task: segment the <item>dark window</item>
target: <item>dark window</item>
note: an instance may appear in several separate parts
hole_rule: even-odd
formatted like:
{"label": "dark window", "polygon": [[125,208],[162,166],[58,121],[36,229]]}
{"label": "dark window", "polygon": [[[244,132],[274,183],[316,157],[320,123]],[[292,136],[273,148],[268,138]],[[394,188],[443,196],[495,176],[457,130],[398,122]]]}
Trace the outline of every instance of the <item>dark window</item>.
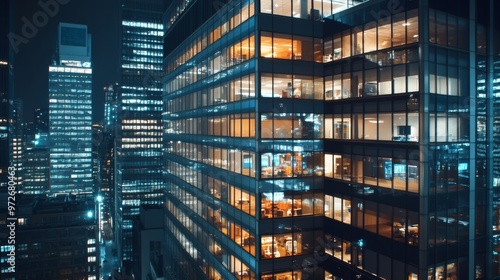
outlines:
{"label": "dark window", "polygon": [[61,30],[61,44],[63,45],[78,46],[85,47],[86,45],[86,30],[83,28],[66,27],[62,27]]}

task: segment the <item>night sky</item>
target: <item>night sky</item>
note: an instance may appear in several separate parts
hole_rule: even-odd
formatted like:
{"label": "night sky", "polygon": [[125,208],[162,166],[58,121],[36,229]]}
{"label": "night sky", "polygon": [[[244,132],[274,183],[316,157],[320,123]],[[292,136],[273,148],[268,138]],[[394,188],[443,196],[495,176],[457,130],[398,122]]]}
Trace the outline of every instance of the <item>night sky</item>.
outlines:
{"label": "night sky", "polygon": [[[88,30],[92,37],[93,98],[93,122],[100,122],[103,117],[103,106],[104,100],[103,87],[115,81],[119,81],[120,73],[120,48],[119,35],[120,29],[119,14],[120,0],[57,0],[64,4],[59,4],[59,10],[52,18],[49,14],[46,25],[39,24],[38,32],[26,44],[22,43],[18,45],[18,51],[15,56],[14,67],[15,82],[14,87],[14,98],[24,100],[24,121],[33,121],[33,112],[36,107],[48,108],[48,67],[53,59],[55,53],[57,28],[59,22],[82,24],[88,25]],[[23,17],[33,24],[33,16],[42,13],[46,14],[36,0],[14,0],[15,5],[14,9],[13,22],[15,29],[14,33],[23,37],[22,29],[24,24]],[[43,16],[37,21],[43,23]],[[43,0],[40,2],[53,2],[49,0]]]}

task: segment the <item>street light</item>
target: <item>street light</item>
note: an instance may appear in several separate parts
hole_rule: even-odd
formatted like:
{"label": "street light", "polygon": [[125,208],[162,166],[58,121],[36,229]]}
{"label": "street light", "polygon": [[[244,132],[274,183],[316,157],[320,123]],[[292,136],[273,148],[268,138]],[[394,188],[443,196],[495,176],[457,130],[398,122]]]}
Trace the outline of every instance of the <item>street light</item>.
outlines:
{"label": "street light", "polygon": [[102,226],[102,217],[101,208],[103,200],[103,196],[100,194],[99,193],[96,197],[97,205],[97,210],[98,228],[98,240],[100,244],[102,240],[101,234]]}

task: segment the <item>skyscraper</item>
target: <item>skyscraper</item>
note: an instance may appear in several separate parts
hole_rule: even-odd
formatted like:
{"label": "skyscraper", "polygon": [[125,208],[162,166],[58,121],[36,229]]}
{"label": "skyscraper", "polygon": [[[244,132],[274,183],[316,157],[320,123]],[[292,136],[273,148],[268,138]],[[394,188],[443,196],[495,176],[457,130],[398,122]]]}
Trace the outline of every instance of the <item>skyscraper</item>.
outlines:
{"label": "skyscraper", "polygon": [[173,1],[166,11],[164,121],[166,185],[165,198],[166,273],[179,279],[499,279],[500,275],[498,160],[497,80],[499,47],[494,39],[498,32],[498,20],[493,16],[500,6],[494,1],[459,0],[454,1],[407,0],[341,1],[266,1],[238,0],[216,5],[209,1]]}
{"label": "skyscraper", "polygon": [[[7,224],[8,210],[8,190],[9,175],[8,173],[10,165],[9,158],[10,154],[9,147],[9,118],[10,111],[9,104],[10,96],[13,86],[12,76],[13,58],[13,53],[8,40],[0,40],[0,194],[1,198],[0,207],[0,223]],[[12,28],[13,15],[11,14],[12,10],[12,5],[11,1],[2,1],[0,4],[0,37],[7,38],[9,32]],[[8,243],[9,229],[5,226],[0,232],[0,252],[8,252],[1,256],[6,260],[10,256],[6,256],[15,248]],[[11,280],[15,279],[14,270],[8,261],[4,261],[0,263],[0,272],[5,280]]]}
{"label": "skyscraper", "polygon": [[[9,149],[8,130],[9,108],[9,94],[10,74],[9,65],[10,67],[9,52],[10,48],[8,40],[2,40],[0,50],[0,186],[6,185],[8,181],[7,177],[9,162]],[[3,1],[0,10],[0,35],[2,38],[6,38],[10,28],[9,19],[10,6],[9,1]]]}
{"label": "skyscraper", "polygon": [[56,53],[56,58],[53,65],[49,66],[49,119],[50,163],[50,181],[51,191],[57,192],[62,191],[93,191],[92,170],[92,85],[91,50],[91,38],[87,31],[87,26],[83,25],[64,23],[60,23],[58,30],[58,49]]}
{"label": "skyscraper", "polygon": [[[157,268],[152,268],[154,261],[154,256],[160,256],[162,251],[162,247],[161,245],[164,238],[163,233],[163,220],[157,217],[161,217],[163,209],[162,205],[141,205],[140,210],[140,215],[135,216],[133,229],[134,243],[134,263],[133,267],[134,275],[137,279],[149,279],[148,275],[153,270],[161,274],[162,270],[157,270]],[[161,269],[162,266],[158,267]]]}
{"label": "skyscraper", "polygon": [[131,0],[124,0],[122,4],[122,78],[120,90],[118,96],[116,144],[116,151],[115,216],[114,220],[115,238],[119,258],[126,260],[132,260],[132,228],[133,216],[139,214],[139,204],[162,204],[163,188],[162,167],[162,128],[161,124],[162,98],[161,74],[162,70],[163,28],[161,17],[163,6],[163,0],[149,0],[145,1]]}
{"label": "skyscraper", "polygon": [[103,130],[104,132],[113,133],[116,129],[117,107],[117,99],[118,91],[120,87],[118,83],[108,85],[107,87],[104,88],[104,95],[105,99],[104,108],[104,119]]}
{"label": "skyscraper", "polygon": [[115,136],[117,124],[116,122],[117,114],[117,96],[119,89],[119,84],[116,83],[104,88],[105,99],[104,110],[105,108],[102,138],[99,144],[99,152],[101,157],[100,184],[100,190],[103,197],[103,207],[105,226],[108,233],[111,227],[110,218],[115,216],[114,212],[115,210],[114,196],[115,180]]}
{"label": "skyscraper", "polygon": [[49,156],[49,150],[47,144],[35,142],[26,145],[24,153],[23,169],[23,178],[22,189],[25,194],[41,194],[50,189],[49,180],[49,169],[50,165]]}
{"label": "skyscraper", "polygon": [[44,109],[40,108],[35,108],[34,117],[34,125],[35,133],[42,135],[39,137],[46,137],[48,136],[49,126],[49,110],[45,108]]}
{"label": "skyscraper", "polygon": [[9,107],[8,92],[6,91],[4,92],[0,92],[0,150],[1,148],[0,157],[0,164],[1,174],[0,178],[2,181],[1,186],[6,186],[8,181],[7,176],[9,164],[9,132],[8,134],[9,126],[8,122],[9,116]]}
{"label": "skyscraper", "polygon": [[24,172],[23,167],[24,139],[25,141],[25,127],[23,109],[23,101],[18,99],[10,99],[9,102],[10,117],[9,122],[9,147],[10,151],[9,160],[16,171],[15,179],[18,183],[20,188],[22,188],[23,172]]}
{"label": "skyscraper", "polygon": [[92,126],[92,163],[93,181],[93,185],[96,192],[100,192],[102,187],[101,183],[102,183],[101,173],[104,154],[102,150],[103,147],[102,144],[104,134],[103,133],[103,128],[102,124],[98,123],[94,123]]}
{"label": "skyscraper", "polygon": [[23,162],[23,176],[22,189],[24,194],[41,194],[50,189],[49,180],[50,175],[49,171],[50,165],[49,157],[48,134],[48,110],[44,109],[36,108],[34,114],[34,122],[28,123],[25,134]]}

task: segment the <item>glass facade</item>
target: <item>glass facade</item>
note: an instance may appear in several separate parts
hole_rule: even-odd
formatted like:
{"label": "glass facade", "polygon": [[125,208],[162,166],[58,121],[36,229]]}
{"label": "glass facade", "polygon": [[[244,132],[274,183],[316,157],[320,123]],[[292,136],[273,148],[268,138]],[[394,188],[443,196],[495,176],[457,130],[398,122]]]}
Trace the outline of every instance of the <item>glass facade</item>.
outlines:
{"label": "glass facade", "polygon": [[[257,58],[261,57],[271,64],[274,59],[301,60],[311,67],[322,59],[322,39],[304,36],[292,38],[291,34],[277,34],[284,40],[274,43],[277,49],[286,43],[295,48],[293,57],[282,57],[281,50],[273,50],[273,33],[261,33],[257,27],[255,1],[236,1],[218,11],[217,16],[206,22],[189,38],[167,56],[164,65],[168,74],[164,80],[164,126],[166,153],[165,171],[167,184],[165,195],[166,207],[166,251],[171,252],[174,258],[166,260],[166,269],[174,274],[203,279],[260,279],[272,273],[273,269],[259,270],[261,264],[269,267],[287,257],[303,259],[314,254],[313,249],[317,238],[322,236],[323,195],[320,189],[323,171],[323,157],[320,152],[323,136],[323,119],[320,102],[323,98],[323,78],[320,72],[315,76],[291,72],[281,65],[282,73],[257,67]],[[282,112],[273,110],[274,99],[286,97],[289,107],[296,103],[294,97],[309,100],[321,108],[303,108]],[[281,220],[290,225],[295,218],[300,219],[300,228],[285,228],[282,234],[276,235],[269,225]],[[283,276],[303,273],[283,270]],[[187,260],[182,266],[175,265],[178,259]],[[321,51],[317,56],[312,55],[315,49]],[[260,105],[268,108],[259,110]],[[267,225],[261,224],[266,219]],[[261,227],[268,230],[259,231]]]}
{"label": "glass facade", "polygon": [[260,249],[255,227],[260,206],[256,188],[256,180],[259,162],[255,145],[257,126],[256,101],[255,46],[256,42],[254,24],[254,1],[247,1],[221,9],[222,16],[206,23],[166,58],[164,65],[169,74],[164,81],[165,90],[164,101],[164,127],[166,151],[165,174],[167,182],[165,197],[167,213],[165,217],[166,231],[166,250],[177,259],[186,256],[197,261],[195,270],[190,260],[179,266],[177,260],[167,258],[166,269],[182,278],[184,274],[197,279],[209,278],[214,279],[256,279],[255,261]]}
{"label": "glass facade", "polygon": [[[476,30],[472,14],[457,11],[429,1],[407,1],[391,8],[390,1],[378,5],[384,9],[376,13],[369,12],[375,5],[336,16],[333,20],[348,25],[333,33],[331,41],[325,40],[325,72],[333,74],[325,82],[325,100],[329,100],[331,111],[325,109],[325,147],[324,153],[325,161],[325,207],[326,227],[327,253],[337,259],[386,279],[490,279],[494,275],[488,276],[491,267],[486,264],[485,218],[486,208],[484,189],[488,188],[487,180],[477,175],[486,173],[488,162],[486,154],[487,138],[486,128],[488,107],[486,97],[491,89],[485,83],[488,79],[484,70],[486,61],[481,54],[485,54],[486,43],[485,26],[478,23]],[[462,1],[479,14],[484,14],[485,8],[473,1]],[[364,234],[356,235],[354,228],[363,229]],[[404,258],[397,254],[395,250],[405,250]],[[342,275],[329,270],[325,275]],[[342,143],[342,147],[328,143]],[[363,19],[356,16],[369,15]]]}
{"label": "glass facade", "polygon": [[78,190],[87,191],[93,191],[92,166],[92,132],[91,127],[92,123],[92,69],[84,67],[49,66],[49,129],[50,163],[50,181],[51,191],[74,191]]}
{"label": "glass facade", "polygon": [[[172,277],[204,279],[438,279],[494,279],[500,272],[497,262],[499,233],[495,146],[495,105],[496,61],[492,61],[492,11],[495,4],[470,0],[436,2],[427,0],[385,1],[244,1],[229,1],[180,44],[165,53],[164,101],[163,127],[165,152],[165,251],[173,253],[165,261],[165,268]],[[192,17],[188,10],[172,9],[184,3],[186,9],[193,1],[177,1],[163,14],[167,29],[165,42],[176,34],[177,23]],[[457,5],[468,9],[451,8]]]}
{"label": "glass facade", "polygon": [[116,127],[115,196],[114,220],[116,245],[120,259],[132,260],[132,220],[134,215],[138,215],[140,204],[162,204],[163,181],[161,167],[162,163],[162,134],[161,119],[162,107],[161,68],[163,49],[162,41],[163,33],[163,27],[161,20],[162,1],[135,1],[131,0],[122,2],[122,79],[120,89],[117,95],[117,123]]}
{"label": "glass facade", "polygon": [[354,6],[367,0],[337,0],[333,1],[329,0],[302,1],[282,0],[272,0],[268,1],[261,1],[260,8],[261,13],[305,19],[319,20],[330,17],[334,14],[346,9]]}

